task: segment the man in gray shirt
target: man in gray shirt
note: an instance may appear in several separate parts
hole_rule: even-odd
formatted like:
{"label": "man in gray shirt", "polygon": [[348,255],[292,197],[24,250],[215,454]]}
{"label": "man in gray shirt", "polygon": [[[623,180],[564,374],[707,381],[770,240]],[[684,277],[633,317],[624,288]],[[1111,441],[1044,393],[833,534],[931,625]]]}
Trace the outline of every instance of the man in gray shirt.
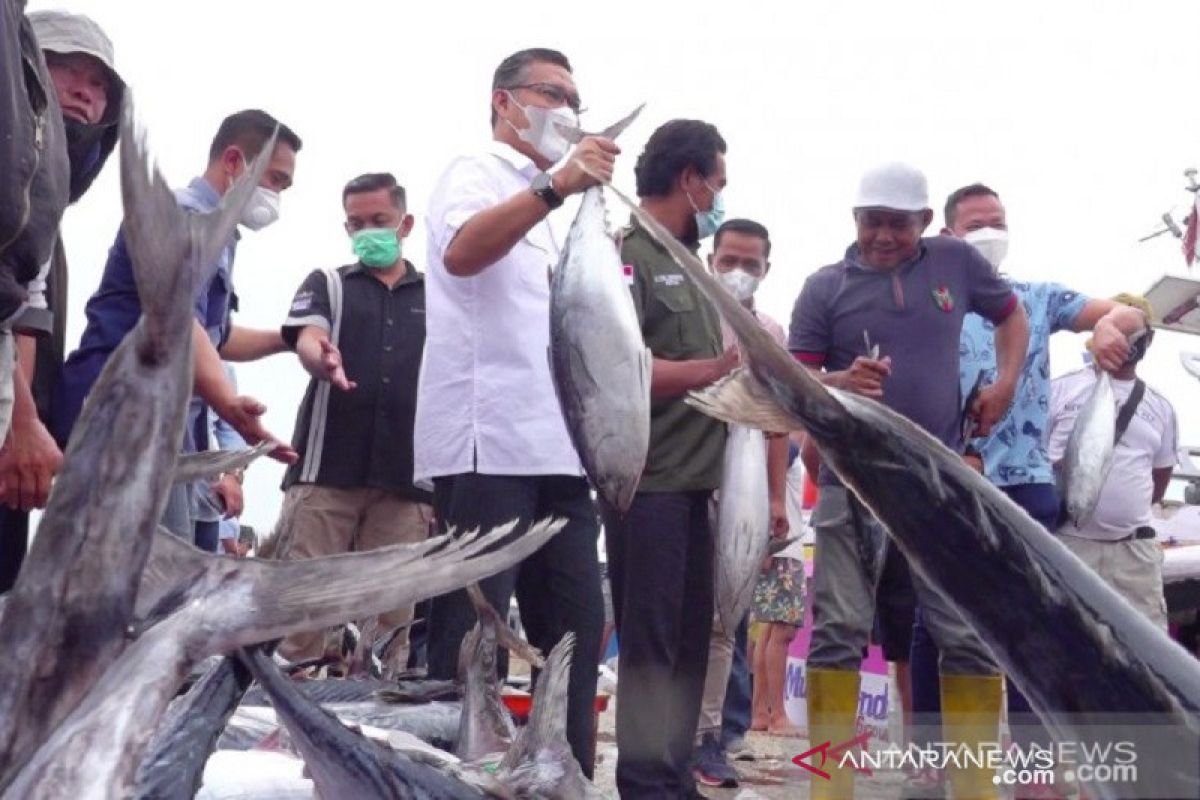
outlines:
{"label": "man in gray shirt", "polygon": [[[890,164],[871,170],[863,177],[853,209],[858,238],[841,261],[818,270],[806,281],[793,312],[788,346],[798,360],[815,369],[825,369],[824,382],[876,399],[912,420],[949,447],[958,448],[962,435],[959,380],[959,339],[965,314],[975,312],[994,323],[999,367],[996,383],[983,388],[969,410],[983,434],[1008,411],[1029,340],[1026,316],[1014,293],[972,246],[944,237],[920,238],[932,219],[924,175],[908,165]],[[816,532],[814,625],[807,663],[808,718],[811,742],[838,745],[854,738],[858,696],[858,670],[874,617],[874,594],[884,539],[880,526],[824,466],[819,473],[820,495],[812,520]],[[990,653],[952,606],[918,578],[916,586],[923,614],[940,648],[945,740],[968,744],[997,737],[1002,681]],[[955,797],[993,797],[996,790],[987,770],[966,768],[951,773]],[[813,800],[853,796],[853,772],[825,764],[832,780],[813,781]]]}

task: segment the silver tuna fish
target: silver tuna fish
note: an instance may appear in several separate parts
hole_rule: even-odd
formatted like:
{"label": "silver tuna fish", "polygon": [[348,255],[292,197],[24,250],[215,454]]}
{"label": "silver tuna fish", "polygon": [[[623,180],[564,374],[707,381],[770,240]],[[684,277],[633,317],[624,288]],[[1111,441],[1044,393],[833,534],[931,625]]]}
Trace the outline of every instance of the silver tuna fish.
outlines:
{"label": "silver tuna fish", "polygon": [[1114,391],[1109,373],[1100,370],[1089,398],[1080,410],[1070,433],[1060,468],[1059,494],[1064,498],[1068,517],[1077,528],[1086,524],[1091,518],[1111,468],[1114,454],[1117,411]]}
{"label": "silver tuna fish", "polygon": [[[951,600],[990,648],[1054,736],[1061,741],[1095,741],[1090,715],[1137,715],[1157,723],[1162,736],[1137,751],[1141,797],[1199,797],[1200,664],[1138,612],[1023,511],[959,457],[906,418],[873,401],[829,390],[763,331],[756,320],[709,275],[701,262],[633,202],[623,197],[638,219],[666,248],[736,332],[742,357],[750,371],[738,382],[754,384],[735,393],[707,392],[698,401],[707,411],[729,422],[743,419],[745,403],[766,393],[778,413],[769,430],[804,429],[819,447],[824,461],[877,517],[919,575]],[[1129,794],[1117,783],[1092,783],[1088,788],[1090,796],[1112,798]],[[771,416],[770,408],[756,410],[760,416]]]}
{"label": "silver tuna fish", "polygon": [[766,438],[761,430],[736,424],[731,426],[724,457],[723,470],[717,508],[717,531],[714,587],[718,617],[724,630],[732,635],[750,607],[756,582],[768,549],[770,528]]}
{"label": "silver tuna fish", "polygon": [[[551,283],[550,312],[550,353],[553,378],[568,430],[593,486],[610,505],[622,512],[628,509],[644,468],[649,443],[651,356],[643,340],[615,241],[606,230],[606,210],[601,187],[586,189]],[[637,116],[642,107],[601,134],[613,139]]]}

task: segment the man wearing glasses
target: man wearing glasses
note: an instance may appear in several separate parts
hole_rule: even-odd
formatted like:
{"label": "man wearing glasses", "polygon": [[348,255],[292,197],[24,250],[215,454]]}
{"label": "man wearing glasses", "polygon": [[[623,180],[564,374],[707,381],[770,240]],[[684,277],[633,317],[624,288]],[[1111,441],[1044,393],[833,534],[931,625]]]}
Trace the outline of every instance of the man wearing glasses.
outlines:
{"label": "man wearing glasses", "polygon": [[[597,555],[598,521],[580,461],[570,439],[552,384],[549,363],[549,272],[559,259],[559,245],[546,219],[567,197],[598,183],[588,172],[610,179],[618,149],[610,139],[586,136],[564,162],[570,144],[559,127],[578,128],[579,97],[567,58],[555,50],[528,49],[506,57],[494,74],[491,101],[492,140],[484,152],[458,157],[442,175],[430,201],[427,220],[426,339],[418,391],[414,440],[415,480],[433,482],[435,516],[443,530],[469,531],[517,521],[521,527],[550,516],[567,520],[566,528],[519,566],[481,583],[488,600],[504,614],[515,591],[529,642],[546,652],[570,630],[577,636],[570,681],[567,738],[586,775],[592,776],[594,757],[593,701],[604,617]],[[460,642],[477,617],[465,593],[460,591],[433,599],[430,617],[429,677],[454,679]]]}

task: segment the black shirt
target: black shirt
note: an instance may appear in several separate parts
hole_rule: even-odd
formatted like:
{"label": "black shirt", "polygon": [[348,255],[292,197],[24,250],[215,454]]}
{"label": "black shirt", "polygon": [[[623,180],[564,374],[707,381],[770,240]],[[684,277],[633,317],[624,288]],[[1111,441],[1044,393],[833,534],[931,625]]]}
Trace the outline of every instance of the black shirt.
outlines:
{"label": "black shirt", "polygon": [[376,488],[394,491],[412,499],[430,503],[431,494],[413,486],[413,431],[418,378],[425,339],[425,297],[423,276],[406,260],[407,274],[390,289],[359,263],[310,273],[297,292],[281,332],[286,343],[294,350],[301,330],[310,325],[324,329],[341,353],[347,378],[358,385],[345,392],[324,381],[311,380],[298,413],[292,444],[301,458],[285,472],[283,489],[302,482],[337,488]]}

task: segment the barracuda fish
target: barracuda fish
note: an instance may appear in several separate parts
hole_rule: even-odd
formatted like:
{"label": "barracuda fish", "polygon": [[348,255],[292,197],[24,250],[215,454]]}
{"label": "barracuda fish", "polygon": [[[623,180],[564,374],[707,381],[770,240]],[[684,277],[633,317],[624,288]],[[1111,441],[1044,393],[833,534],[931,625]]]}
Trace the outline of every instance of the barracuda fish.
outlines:
{"label": "barracuda fish", "polygon": [[479,621],[464,638],[460,648],[458,671],[463,693],[462,713],[454,753],[465,761],[474,761],[506,752],[515,736],[515,728],[510,714],[501,699],[501,689],[496,660],[498,646],[504,646],[536,667],[541,667],[544,662],[539,652],[518,638],[485,598],[477,585],[468,587],[468,594],[479,616]]}
{"label": "barracuda fish", "polygon": [[[1054,736],[1061,741],[1095,741],[1096,731],[1086,727],[1091,715],[1133,715],[1159,723],[1170,735],[1138,750],[1139,781],[1148,781],[1153,797],[1200,797],[1196,766],[1200,743],[1200,664],[1139,613],[1006,496],[934,438],[902,416],[873,401],[828,389],[764,333],[756,320],[709,275],[702,264],[651,217],[622,195],[639,221],[660,241],[735,331],[746,369],[693,400],[703,410],[727,421],[740,421],[752,405],[759,418],[776,417],[763,426],[770,431],[803,428],[818,446],[824,461],[876,516],[920,576],[951,600],[992,651]],[[1120,785],[1093,783],[1087,787],[1091,796],[1116,798],[1124,791]]]}
{"label": "barracuda fish", "polygon": [[1195,378],[1200,379],[1200,354],[1194,353],[1180,353],[1180,361],[1185,371]]}
{"label": "barracuda fish", "polygon": [[767,466],[767,443],[762,431],[742,425],[732,425],[726,445],[717,512],[718,517],[715,566],[715,594],[718,617],[724,630],[732,635],[748,610],[753,599],[754,588],[770,543],[769,534],[770,523]]}
{"label": "barracuda fish", "polygon": [[1089,398],[1080,410],[1069,436],[1062,461],[1059,490],[1065,501],[1068,517],[1077,528],[1088,522],[1091,518],[1112,465],[1115,444],[1116,422],[1116,401],[1110,374],[1100,370]]}
{"label": "barracuda fish", "polygon": [[540,800],[582,800],[605,796],[586,778],[566,739],[567,695],[571,662],[575,643],[574,633],[567,632],[552,650],[536,683],[533,708],[527,725],[521,729],[500,764],[495,776],[513,791],[516,797]]}
{"label": "barracuda fish", "polygon": [[[599,186],[586,190],[551,281],[550,314],[550,358],[556,390],[571,437],[593,486],[609,504],[622,513],[628,509],[643,471],[649,444],[651,356],[644,343],[616,244],[607,232],[604,196]],[[641,111],[640,107],[600,135],[615,139]]]}
{"label": "barracuda fish", "polygon": [[29,554],[0,619],[0,646],[7,656],[0,660],[0,788],[5,785],[125,648],[139,580],[170,484],[191,387],[192,288],[214,271],[220,249],[227,243],[267,161],[261,158],[228,194],[220,209],[212,214],[183,214],[161,176],[147,162],[143,132],[135,129],[128,95],[122,113],[121,172],[125,227],[144,315],[112,355],[85,404]]}
{"label": "barracuda fish", "polygon": [[303,755],[318,795],[325,798],[362,797],[403,800],[426,798],[430,800],[477,800],[485,796],[480,791],[427,765],[416,762],[349,729],[330,714],[302,696],[260,650],[246,652],[246,664],[271,697],[273,705],[288,727],[292,740]]}

